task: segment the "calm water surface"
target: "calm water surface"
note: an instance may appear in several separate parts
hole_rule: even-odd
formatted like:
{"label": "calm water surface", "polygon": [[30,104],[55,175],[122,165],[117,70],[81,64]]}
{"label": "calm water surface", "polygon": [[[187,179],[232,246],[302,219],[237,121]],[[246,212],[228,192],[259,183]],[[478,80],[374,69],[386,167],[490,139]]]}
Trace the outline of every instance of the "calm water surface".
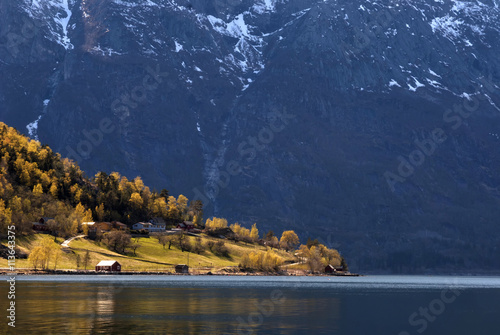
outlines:
{"label": "calm water surface", "polygon": [[[346,278],[336,277],[236,277],[214,276],[111,276],[18,276],[16,287],[16,324],[15,333],[7,324],[4,311],[0,328],[0,334],[299,334],[392,334],[397,335],[420,334],[451,334],[456,335],[487,334],[500,334],[500,278],[494,277],[371,276]],[[1,311],[7,309],[7,292],[6,277],[0,277]]]}

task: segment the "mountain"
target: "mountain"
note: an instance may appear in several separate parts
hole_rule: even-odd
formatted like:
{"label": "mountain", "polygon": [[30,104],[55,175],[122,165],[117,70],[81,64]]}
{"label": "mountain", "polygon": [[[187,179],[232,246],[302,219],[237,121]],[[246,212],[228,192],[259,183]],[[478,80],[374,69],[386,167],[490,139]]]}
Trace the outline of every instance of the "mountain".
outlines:
{"label": "mountain", "polygon": [[257,222],[261,228],[280,231],[288,227],[308,236],[323,236],[323,242],[338,249],[349,259],[352,271],[499,271],[499,211],[500,80],[500,12],[498,0],[472,1],[425,0],[390,1],[284,0],[49,0],[0,1],[0,120],[51,146],[55,151],[75,160],[90,175],[99,170],[120,171],[131,178],[140,174],[146,183],[176,194],[190,190],[187,198],[203,200],[206,214],[220,214],[245,224]]}

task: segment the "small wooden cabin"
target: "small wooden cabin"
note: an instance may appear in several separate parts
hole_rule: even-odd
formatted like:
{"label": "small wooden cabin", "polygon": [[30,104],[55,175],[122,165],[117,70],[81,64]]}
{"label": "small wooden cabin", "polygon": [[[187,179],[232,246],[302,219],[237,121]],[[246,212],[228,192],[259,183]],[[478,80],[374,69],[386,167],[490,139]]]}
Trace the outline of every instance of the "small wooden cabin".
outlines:
{"label": "small wooden cabin", "polygon": [[121,270],[121,266],[117,261],[109,260],[104,260],[106,261],[101,261],[96,265],[95,269],[98,273],[100,271],[113,272],[120,272]]}
{"label": "small wooden cabin", "polygon": [[128,230],[128,226],[125,224],[121,222],[115,221],[113,221],[111,222],[113,229],[121,230],[125,231]]}
{"label": "small wooden cabin", "polygon": [[334,266],[333,268],[333,266],[329,264],[329,266],[328,264],[325,268],[325,273],[331,273],[329,274],[336,273],[336,270]]}
{"label": "small wooden cabin", "polygon": [[175,268],[175,272],[178,273],[189,273],[189,269],[188,265],[182,264],[178,265],[176,265]]}
{"label": "small wooden cabin", "polygon": [[50,230],[48,225],[47,224],[43,224],[38,222],[33,222],[32,225],[32,229],[37,232],[49,232]]}

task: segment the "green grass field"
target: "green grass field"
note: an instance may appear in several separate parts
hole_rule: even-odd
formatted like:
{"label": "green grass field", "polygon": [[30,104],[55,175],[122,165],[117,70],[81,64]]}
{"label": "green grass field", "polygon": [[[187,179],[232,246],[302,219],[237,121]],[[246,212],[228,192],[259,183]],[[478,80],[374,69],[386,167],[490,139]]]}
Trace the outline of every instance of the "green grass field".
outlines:
{"label": "green grass field", "polygon": [[[83,270],[83,259],[88,249],[90,257],[87,270],[93,270],[100,260],[116,260],[122,265],[122,271],[168,271],[173,272],[173,267],[177,264],[189,264],[192,269],[201,268],[205,269],[209,268],[215,270],[230,266],[237,266],[244,254],[257,250],[266,251],[266,247],[254,244],[224,240],[226,246],[229,250],[229,257],[218,257],[208,250],[199,255],[191,252],[183,252],[174,246],[169,250],[167,245],[163,247],[156,238],[149,238],[143,237],[138,239],[140,246],[136,251],[136,256],[131,251],[124,255],[110,250],[103,244],[84,238],[75,239],[70,243],[69,248],[63,249],[60,245],[64,239],[42,234],[37,234],[16,239],[16,245],[27,254],[44,239],[50,240],[54,247],[62,249],[63,251],[57,263],[57,269],[79,269]],[[21,269],[33,267],[26,259],[16,259],[16,268]],[[276,251],[285,260],[292,260],[294,256],[284,251]],[[202,234],[203,243],[212,240],[216,241],[220,240]],[[0,268],[7,268],[7,260],[0,257]],[[54,259],[50,259],[49,269],[54,269]],[[77,268],[77,255],[80,255],[81,262],[79,267]],[[195,237],[187,237],[192,241]],[[7,245],[6,240],[1,243]]]}

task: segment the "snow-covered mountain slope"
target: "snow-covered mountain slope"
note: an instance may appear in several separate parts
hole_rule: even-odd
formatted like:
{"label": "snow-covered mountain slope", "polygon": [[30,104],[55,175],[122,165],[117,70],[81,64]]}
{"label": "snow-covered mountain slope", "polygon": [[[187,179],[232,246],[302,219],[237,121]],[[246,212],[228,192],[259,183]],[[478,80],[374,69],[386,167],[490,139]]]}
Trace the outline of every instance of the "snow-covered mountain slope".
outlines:
{"label": "snow-covered mountain slope", "polygon": [[[438,56],[441,69],[446,67],[455,55],[475,59],[482,48],[492,48],[491,36],[499,35],[499,10],[497,2],[493,0],[489,4],[477,1],[435,1],[423,0],[401,1],[360,1],[349,3],[333,0],[305,1],[265,0],[253,1],[231,0],[216,0],[212,6],[205,3],[199,5],[195,2],[167,0],[155,0],[139,1],[131,0],[89,1],[63,0],[41,1],[24,0],[23,8],[31,17],[37,20],[47,39],[56,42],[67,49],[73,48],[69,31],[83,29],[86,33],[84,47],[86,51],[105,57],[117,57],[129,54],[141,54],[148,57],[159,59],[166,56],[178,58],[178,74],[190,85],[201,76],[190,78],[192,72],[204,72],[195,62],[196,57],[212,68],[216,63],[219,68],[210,75],[226,77],[232,85],[238,85],[245,90],[265,67],[266,55],[270,42],[280,44],[289,27],[298,25],[303,16],[311,12],[308,16],[317,26],[324,25],[318,47],[332,51],[339,62],[352,62],[358,60],[371,63],[384,62],[394,65],[394,77],[385,83],[388,88],[403,87],[411,91],[427,86],[439,90],[450,90],[458,95],[463,94],[439,82],[440,73],[416,63],[391,64],[401,50],[394,50],[393,46],[403,40],[407,41],[414,40],[427,46],[447,40]],[[378,90],[383,89],[378,81],[365,83],[367,87],[350,86],[351,88]],[[189,23],[190,34],[180,27]],[[200,44],[194,36],[202,36],[205,42]],[[221,8],[233,8],[233,14],[228,13]],[[423,62],[426,55],[422,54],[416,59]],[[71,21],[73,10],[79,17]],[[201,80],[210,80],[210,76],[204,75]],[[451,48],[455,50],[456,55],[450,53]],[[416,53],[429,50],[424,48]],[[76,28],[79,22],[83,27]]]}
{"label": "snow-covered mountain slope", "polygon": [[[323,234],[326,243],[335,242],[350,259],[359,259],[355,267],[393,267],[400,254],[408,255],[423,268],[479,261],[486,267],[500,267],[494,255],[500,241],[487,231],[495,228],[499,197],[498,156],[500,39],[499,0],[469,1],[439,0],[123,0],[0,0],[0,118],[79,162],[89,174],[99,169],[124,171],[128,176],[142,175],[148,184],[205,200],[207,215],[217,214],[277,231],[290,227],[313,235]],[[435,129],[442,130],[447,139],[434,146],[427,141]],[[421,143],[427,143],[424,162],[417,152]],[[484,253],[464,253],[477,247],[480,240]],[[388,181],[387,173],[397,177]]]}
{"label": "snow-covered mountain slope", "polygon": [[54,42],[59,44],[68,50],[73,48],[69,36],[69,31],[71,28],[69,24],[72,14],[72,8],[75,4],[75,0],[23,0],[21,5],[30,16],[35,19],[40,20],[39,24],[44,26],[48,33],[45,37]]}

